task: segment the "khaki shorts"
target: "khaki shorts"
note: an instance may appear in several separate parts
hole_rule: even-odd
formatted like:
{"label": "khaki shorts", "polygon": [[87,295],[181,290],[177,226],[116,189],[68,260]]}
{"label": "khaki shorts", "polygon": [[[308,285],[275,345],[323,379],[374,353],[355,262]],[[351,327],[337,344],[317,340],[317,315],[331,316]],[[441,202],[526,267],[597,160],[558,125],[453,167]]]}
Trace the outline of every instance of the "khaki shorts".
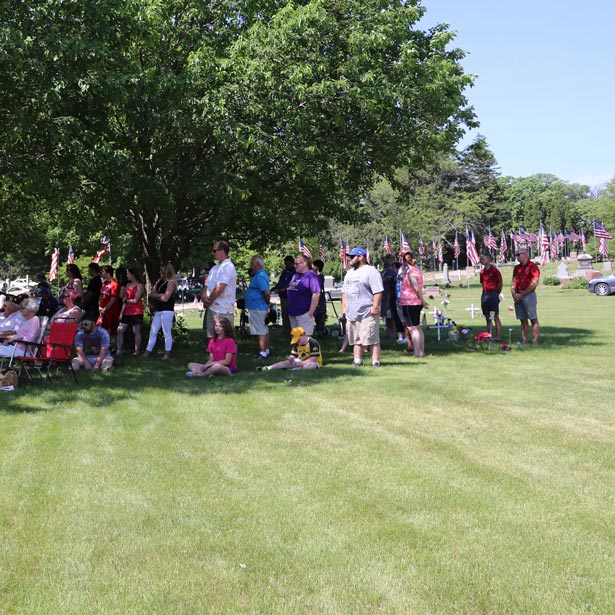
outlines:
{"label": "khaki shorts", "polygon": [[370,346],[380,344],[379,329],[379,319],[372,315],[370,315],[359,321],[348,321],[347,326],[348,341],[350,345],[355,345]]}
{"label": "khaki shorts", "polygon": [[206,311],[206,325],[207,337],[211,338],[215,338],[215,322],[220,318],[225,318],[230,321],[231,326],[234,326],[234,313],[230,314],[219,313],[213,312],[209,307]]}
{"label": "khaki shorts", "polygon": [[291,325],[291,329],[298,327],[302,327],[308,336],[312,335],[314,330],[315,319],[309,317],[307,312],[307,313],[296,316],[289,315]]}
{"label": "khaki shorts", "polygon": [[266,325],[265,321],[267,314],[267,310],[248,310],[250,331],[250,335],[267,335],[269,332],[268,326]]}

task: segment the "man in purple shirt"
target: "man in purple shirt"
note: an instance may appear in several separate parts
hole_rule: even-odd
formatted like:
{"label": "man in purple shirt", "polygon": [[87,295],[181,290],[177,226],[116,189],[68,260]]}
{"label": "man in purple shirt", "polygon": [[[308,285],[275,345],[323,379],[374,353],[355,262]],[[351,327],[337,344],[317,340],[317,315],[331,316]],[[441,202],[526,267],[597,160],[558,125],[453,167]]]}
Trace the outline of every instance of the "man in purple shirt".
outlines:
{"label": "man in purple shirt", "polygon": [[288,313],[292,329],[301,326],[309,337],[313,334],[315,321],[314,315],[318,305],[321,290],[318,275],[311,269],[312,261],[303,254],[299,254],[294,258],[295,272],[287,289],[287,299]]}

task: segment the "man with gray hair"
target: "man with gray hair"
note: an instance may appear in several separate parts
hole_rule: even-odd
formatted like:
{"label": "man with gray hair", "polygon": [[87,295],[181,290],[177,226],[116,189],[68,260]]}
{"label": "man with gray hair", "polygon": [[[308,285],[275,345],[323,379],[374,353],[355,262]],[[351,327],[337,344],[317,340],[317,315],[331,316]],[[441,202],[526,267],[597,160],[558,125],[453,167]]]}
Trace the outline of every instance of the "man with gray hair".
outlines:
{"label": "man with gray hair", "polygon": [[532,324],[533,344],[538,346],[540,329],[537,313],[537,297],[535,292],[539,282],[540,270],[537,265],[530,260],[528,247],[519,247],[516,253],[519,264],[514,267],[511,289],[516,315],[521,324],[521,343],[526,344],[528,338],[529,320]]}
{"label": "man with gray hair", "polygon": [[245,295],[245,306],[249,314],[250,334],[258,336],[259,344],[259,353],[253,358],[258,359],[265,359],[270,355],[269,342],[270,338],[266,318],[269,310],[270,294],[270,282],[269,277],[264,268],[264,258],[260,255],[256,255],[252,257],[249,270],[250,278],[250,283]]}

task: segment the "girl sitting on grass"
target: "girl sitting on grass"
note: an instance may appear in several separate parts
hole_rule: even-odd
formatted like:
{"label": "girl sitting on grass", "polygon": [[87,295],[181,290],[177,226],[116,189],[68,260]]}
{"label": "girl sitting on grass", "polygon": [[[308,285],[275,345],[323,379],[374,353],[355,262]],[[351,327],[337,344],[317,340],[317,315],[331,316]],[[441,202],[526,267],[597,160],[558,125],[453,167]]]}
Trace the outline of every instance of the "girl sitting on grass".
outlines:
{"label": "girl sitting on grass", "polygon": [[236,362],[237,346],[234,337],[234,330],[229,320],[225,318],[220,318],[216,321],[214,330],[217,336],[209,341],[208,350],[210,357],[206,364],[191,362],[188,365],[187,377],[199,377],[219,375],[225,376],[229,376],[237,371]]}

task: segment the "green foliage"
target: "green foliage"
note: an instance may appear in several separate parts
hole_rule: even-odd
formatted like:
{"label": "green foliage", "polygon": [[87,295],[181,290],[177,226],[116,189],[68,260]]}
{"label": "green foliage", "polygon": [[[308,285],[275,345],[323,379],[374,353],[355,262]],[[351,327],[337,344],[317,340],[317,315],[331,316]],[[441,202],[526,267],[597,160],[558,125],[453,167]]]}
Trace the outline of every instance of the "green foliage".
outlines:
{"label": "green foliage", "polygon": [[561,282],[561,280],[555,276],[548,276],[543,278],[542,283],[547,286],[560,286]]}
{"label": "green foliage", "polygon": [[563,289],[568,290],[575,290],[582,289],[587,290],[588,282],[583,276],[574,278],[568,283],[562,286]]}
{"label": "green foliage", "polygon": [[[43,3],[12,2],[0,21],[0,69],[8,85],[0,94],[0,176],[4,189],[32,215],[38,211],[53,214],[46,228],[58,230],[60,239],[73,235],[83,243],[97,233],[130,236],[121,259],[140,259],[152,278],[161,260],[188,267],[201,259],[215,236],[250,242],[259,251],[292,235],[321,231],[332,220],[352,220],[360,198],[378,175],[387,176],[403,165],[421,169],[441,151],[449,151],[473,118],[463,93],[473,80],[461,68],[462,51],[449,48],[453,35],[442,25],[425,32],[415,28],[425,9],[399,0],[390,3],[257,1],[239,4],[140,0],[84,0],[78,3],[50,0]],[[54,244],[48,237],[44,249]]]}

